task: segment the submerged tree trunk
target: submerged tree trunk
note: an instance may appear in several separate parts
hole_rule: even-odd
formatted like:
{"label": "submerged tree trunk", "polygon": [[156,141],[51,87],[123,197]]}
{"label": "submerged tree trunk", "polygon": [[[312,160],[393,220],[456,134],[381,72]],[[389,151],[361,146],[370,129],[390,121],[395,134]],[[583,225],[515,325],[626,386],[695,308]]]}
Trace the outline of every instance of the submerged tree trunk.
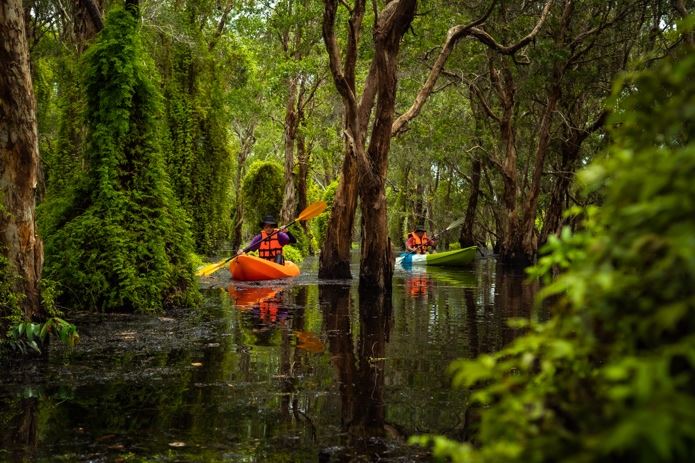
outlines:
{"label": "submerged tree trunk", "polygon": [[42,243],[37,235],[35,220],[35,192],[37,185],[39,156],[36,115],[22,5],[21,0],[7,0],[0,9],[0,99],[3,103],[0,108],[0,250],[7,258],[11,267],[19,276],[14,289],[25,297],[20,302],[26,319],[40,315],[39,283],[43,262]]}
{"label": "submerged tree trunk", "polygon": [[357,184],[354,180],[356,176],[356,167],[353,156],[349,152],[344,159],[340,182],[333,201],[325,240],[321,249],[319,270],[318,274],[319,278],[338,279],[352,279],[350,268],[350,259],[352,236],[354,225],[355,213],[357,206]]}
{"label": "submerged tree trunk", "polygon": [[500,245],[500,259],[506,262],[527,264],[528,262],[522,251],[522,241],[520,217],[520,213],[517,200],[519,188],[517,162],[516,129],[514,123],[514,112],[516,88],[511,71],[505,66],[501,71],[494,68],[492,60],[490,60],[490,76],[501,103],[503,115],[499,118],[500,140],[504,153],[504,159],[500,162],[503,181],[503,202],[504,208],[503,223],[504,231]]}
{"label": "submerged tree trunk", "polygon": [[[387,227],[385,181],[395,105],[397,59],[401,38],[410,25],[415,14],[416,0],[395,0],[387,4],[378,16],[374,29],[375,54],[360,102],[355,91],[355,66],[365,4],[365,0],[358,0],[351,11],[350,26],[344,66],[341,70],[337,39],[334,31],[338,0],[325,0],[323,31],[324,40],[329,56],[331,72],[337,89],[342,96],[346,115],[346,135],[350,148],[347,152],[354,155],[357,177],[342,177],[342,183],[358,182],[362,216],[362,250],[360,268],[360,289],[370,288],[379,291],[391,289],[392,259]],[[376,97],[376,114],[368,147],[365,147],[369,116]]]}
{"label": "submerged tree trunk", "polygon": [[355,385],[356,381],[356,363],[351,325],[351,302],[349,286],[329,285],[319,285],[319,302],[323,310],[323,321],[327,338],[328,349],[331,362],[335,367],[336,377],[341,403],[340,413],[341,417],[341,428],[346,428],[353,420],[356,397]]}

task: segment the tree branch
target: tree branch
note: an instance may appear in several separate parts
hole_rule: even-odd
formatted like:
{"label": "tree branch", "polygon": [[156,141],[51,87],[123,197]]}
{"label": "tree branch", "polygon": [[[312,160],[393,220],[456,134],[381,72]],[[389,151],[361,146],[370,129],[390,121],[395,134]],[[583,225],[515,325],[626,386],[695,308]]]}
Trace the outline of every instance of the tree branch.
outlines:
{"label": "tree branch", "polygon": [[228,17],[232,9],[234,2],[233,0],[230,0],[225,7],[225,8],[216,29],[214,34],[209,43],[208,48],[209,51],[213,51],[212,50],[221,36],[225,26]]}
{"label": "tree branch", "polygon": [[348,84],[347,80],[340,66],[340,55],[335,34],[335,23],[337,7],[337,2],[334,0],[325,0],[325,5],[322,30],[325,45],[329,59],[329,66],[336,88],[345,101],[348,106],[356,107],[356,98],[352,88]]}
{"label": "tree branch", "polygon": [[101,15],[101,13],[96,5],[93,0],[82,0],[84,4],[95,27],[96,31],[100,31],[103,29],[104,25]]}
{"label": "tree branch", "polygon": [[554,0],[548,0],[537,23],[530,33],[513,45],[505,46],[498,43],[486,32],[478,27],[489,17],[496,2],[492,2],[491,6],[482,17],[464,26],[460,25],[450,28],[439,55],[431,69],[430,73],[410,108],[395,120],[392,127],[392,136],[400,135],[408,123],[418,115],[432,91],[439,76],[456,44],[465,37],[472,36],[476,38],[482,43],[502,54],[511,55],[532,41],[539,32],[547,18]]}

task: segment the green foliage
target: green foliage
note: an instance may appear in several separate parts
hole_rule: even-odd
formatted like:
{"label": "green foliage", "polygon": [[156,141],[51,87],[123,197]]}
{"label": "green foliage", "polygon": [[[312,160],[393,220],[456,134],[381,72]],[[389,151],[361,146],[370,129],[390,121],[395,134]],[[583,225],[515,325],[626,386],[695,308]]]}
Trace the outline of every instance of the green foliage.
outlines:
{"label": "green foliage", "polygon": [[7,345],[13,350],[18,351],[24,355],[31,351],[40,354],[41,348],[47,343],[47,338],[51,335],[56,337],[67,346],[72,347],[79,341],[79,335],[74,325],[58,317],[52,317],[42,323],[26,322],[22,322],[18,323],[11,328],[8,336]]}
{"label": "green foliage", "polygon": [[695,298],[692,291],[695,275],[695,147],[692,138],[695,115],[695,55],[691,51],[665,61],[652,70],[628,75],[616,91],[616,108],[611,119],[612,143],[603,162],[595,163],[581,175],[589,191],[601,191],[606,201],[600,209],[585,212],[586,230],[574,236],[566,230],[561,238],[550,242],[551,255],[541,261],[537,274],[556,266],[568,270],[546,287],[542,295],[554,307],[555,315],[546,323],[517,322],[515,326],[528,332],[499,353],[454,362],[451,367],[456,387],[475,388],[469,398],[481,418],[478,425],[471,425],[472,443],[459,444],[443,438],[420,437],[413,442],[434,444],[434,455],[462,462],[523,462],[596,461],[655,462],[692,461],[695,457]]}
{"label": "green foliage", "polygon": [[196,43],[197,49],[186,43],[167,44],[170,52],[160,65],[165,73],[170,74],[164,85],[165,111],[168,128],[166,141],[166,164],[174,192],[188,215],[196,225],[192,230],[197,250],[209,252],[217,248],[229,236],[231,229],[231,219],[232,181],[233,165],[227,133],[227,111],[225,107],[225,80],[220,77],[229,75],[229,71],[219,68],[227,61],[218,56],[213,56],[202,43]]}
{"label": "green foliage", "polygon": [[277,161],[255,161],[250,166],[242,182],[242,200],[244,205],[246,230],[257,234],[259,227],[259,222],[264,215],[271,214],[277,218],[281,209],[284,189],[284,181],[283,168]]}
{"label": "green foliage", "polygon": [[301,250],[296,247],[292,245],[287,245],[283,247],[283,254],[286,260],[292,261],[297,264],[301,263],[304,259],[304,256]]}
{"label": "green foliage", "polygon": [[327,206],[325,210],[318,216],[312,220],[315,232],[314,234],[319,243],[324,241],[327,232],[328,224],[332,208],[332,204],[334,200],[337,189],[339,185],[339,179],[336,179],[329,184],[325,189],[322,195],[321,199],[326,202]]}
{"label": "green foliage", "polygon": [[305,232],[300,223],[296,223],[289,227],[289,232],[296,238],[297,242],[291,245],[293,249],[299,252],[301,260],[295,262],[300,262],[303,258],[309,254],[310,248],[310,239],[309,235]]}
{"label": "green foliage", "polygon": [[60,91],[54,96],[55,106],[50,112],[52,116],[57,118],[56,127],[42,127],[48,137],[55,138],[55,142],[42,145],[42,158],[45,164],[47,197],[59,197],[70,193],[66,193],[84,173],[83,166],[84,161],[85,125],[84,117],[85,103],[85,94],[84,83],[80,78],[80,71],[76,57],[72,55],[68,55],[58,61],[55,65],[58,70],[56,77]]}
{"label": "green foliage", "polygon": [[157,118],[160,114],[160,98],[152,80],[153,70],[143,51],[137,30],[137,20],[129,13],[118,9],[110,12],[104,29],[95,43],[85,54],[88,135],[86,152],[87,168],[61,212],[61,222],[52,221],[46,230],[46,257],[45,276],[61,284],[61,300],[68,305],[107,311],[141,311],[156,312],[166,307],[195,304],[198,298],[190,256],[192,244],[187,220],[170,190],[160,147],[161,133]]}

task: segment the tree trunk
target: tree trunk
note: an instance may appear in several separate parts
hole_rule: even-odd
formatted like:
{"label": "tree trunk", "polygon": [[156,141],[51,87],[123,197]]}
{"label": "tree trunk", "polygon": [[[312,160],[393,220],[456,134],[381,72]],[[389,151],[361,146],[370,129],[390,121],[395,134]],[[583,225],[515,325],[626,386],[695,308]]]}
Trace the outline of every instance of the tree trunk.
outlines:
{"label": "tree trunk", "polygon": [[517,200],[519,187],[518,181],[517,162],[516,133],[513,114],[515,102],[516,87],[510,70],[506,66],[500,71],[495,68],[491,59],[490,61],[490,76],[503,108],[503,113],[499,121],[501,145],[504,151],[504,158],[501,163],[501,171],[503,179],[503,198],[504,213],[503,217],[504,231],[500,245],[500,258],[503,262],[524,264],[528,263],[522,251],[522,238],[518,204]]}
{"label": "tree trunk", "polygon": [[471,190],[466,210],[464,222],[460,232],[459,241],[461,248],[472,246],[476,244],[474,233],[474,229],[475,217],[477,209],[478,198],[480,193],[480,183],[482,167],[482,162],[479,154],[476,154],[471,165]]}
{"label": "tree trunk", "polygon": [[602,127],[607,116],[607,111],[602,111],[593,123],[586,127],[579,127],[569,119],[569,125],[563,125],[565,132],[562,138],[563,142],[560,147],[561,164],[550,194],[550,198],[539,239],[539,247],[546,243],[550,235],[559,233],[563,224],[562,215],[569,203],[569,189],[576,170],[582,144],[587,137]]}
{"label": "tree trunk", "polygon": [[[309,161],[311,150],[311,143],[308,147],[307,145],[305,136],[300,129],[297,138],[297,157],[298,169],[297,190],[296,194],[297,200],[297,210],[301,211],[306,208],[308,204],[307,191],[309,167]],[[302,223],[306,226],[306,221]]]}
{"label": "tree trunk", "polygon": [[299,124],[299,115],[297,109],[298,82],[296,77],[289,78],[284,131],[284,144],[285,160],[284,164],[285,176],[285,185],[283,197],[283,204],[280,215],[281,223],[289,223],[294,217],[296,213],[296,202],[294,178],[294,152],[297,133],[297,129]]}
{"label": "tree trunk", "polygon": [[[325,0],[323,35],[329,58],[331,72],[336,88],[342,97],[345,108],[346,136],[349,147],[347,155],[354,159],[356,178],[343,176],[340,188],[349,188],[349,184],[358,182],[361,208],[363,216],[362,232],[362,251],[360,267],[360,289],[391,290],[392,259],[386,219],[386,208],[385,181],[395,105],[397,59],[401,39],[414,17],[416,0],[395,0],[388,3],[378,16],[374,29],[375,53],[360,101],[355,91],[355,66],[365,4],[364,0],[357,1],[351,11],[350,23],[343,68],[341,65],[335,29],[338,0]],[[376,98],[376,114],[368,148],[365,149],[366,134],[374,98]],[[330,257],[322,252],[320,275],[325,272],[324,265],[330,265]],[[328,248],[338,243],[327,243],[322,248],[334,254],[336,250]],[[334,217],[338,212],[334,208],[330,225],[342,219]],[[349,269],[349,260],[336,264]],[[348,217],[355,212],[341,211]],[[343,235],[342,240],[349,239],[349,235]],[[335,235],[335,231],[329,228],[329,233]]]}
{"label": "tree trunk", "polygon": [[103,28],[102,9],[101,1],[95,0],[79,0],[72,3],[73,9],[73,28],[78,55],[86,49],[90,40]]}
{"label": "tree trunk", "polygon": [[19,276],[16,290],[25,296],[21,303],[26,318],[32,318],[40,314],[39,282],[43,263],[43,250],[35,225],[35,192],[37,184],[39,156],[34,94],[32,86],[22,4],[21,0],[7,0],[0,9],[0,70],[0,102],[0,160],[0,234],[0,249]]}
{"label": "tree trunk", "polygon": [[539,138],[535,158],[533,176],[530,191],[527,196],[526,204],[523,215],[522,228],[520,231],[523,237],[522,245],[524,254],[529,261],[532,261],[536,256],[538,248],[538,242],[535,225],[538,199],[540,192],[542,174],[545,163],[545,159],[550,140],[550,133],[553,116],[559,99],[561,94],[559,83],[562,78],[561,74],[557,68],[553,75],[553,83],[549,90],[546,104],[546,108],[543,114],[539,129]]}
{"label": "tree trunk", "polygon": [[376,86],[377,84],[375,121],[371,133],[367,155],[368,162],[360,164],[360,201],[363,221],[362,250],[360,268],[360,290],[391,290],[393,267],[392,251],[388,231],[385,182],[388,166],[388,159],[395,108],[397,81],[398,55],[402,36],[409,27],[415,14],[416,0],[394,0],[386,5],[379,15],[374,32],[375,50]]}
{"label": "tree trunk", "polygon": [[348,152],[344,159],[341,177],[332,206],[325,240],[321,249],[319,270],[318,274],[319,278],[336,279],[352,279],[350,268],[350,256],[355,214],[357,203],[357,196],[356,167],[353,155]]}
{"label": "tree trunk", "polygon": [[562,156],[562,161],[560,169],[551,188],[550,197],[539,238],[539,247],[546,243],[550,234],[558,234],[562,226],[562,215],[566,207],[569,194],[569,189],[573,176],[574,171],[573,162],[570,161],[571,155],[567,149],[570,147],[566,144],[561,148]]}
{"label": "tree trunk", "polygon": [[243,205],[241,198],[242,181],[247,160],[256,141],[254,132],[256,124],[254,120],[248,127],[241,127],[235,130],[237,136],[241,142],[241,146],[237,155],[237,165],[235,183],[235,201],[236,209],[233,213],[232,222],[233,229],[232,244],[232,249],[239,249],[242,241],[242,228],[244,216]]}

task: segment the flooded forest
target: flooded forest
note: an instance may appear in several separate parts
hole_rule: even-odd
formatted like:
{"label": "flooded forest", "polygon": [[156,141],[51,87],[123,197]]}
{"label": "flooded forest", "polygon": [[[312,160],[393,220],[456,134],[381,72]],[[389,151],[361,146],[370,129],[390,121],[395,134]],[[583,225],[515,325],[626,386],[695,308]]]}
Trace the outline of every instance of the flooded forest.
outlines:
{"label": "flooded forest", "polygon": [[0,462],[450,462],[457,463],[695,462],[695,74],[695,3],[691,0],[471,0],[270,0],[5,0],[0,13]]}

